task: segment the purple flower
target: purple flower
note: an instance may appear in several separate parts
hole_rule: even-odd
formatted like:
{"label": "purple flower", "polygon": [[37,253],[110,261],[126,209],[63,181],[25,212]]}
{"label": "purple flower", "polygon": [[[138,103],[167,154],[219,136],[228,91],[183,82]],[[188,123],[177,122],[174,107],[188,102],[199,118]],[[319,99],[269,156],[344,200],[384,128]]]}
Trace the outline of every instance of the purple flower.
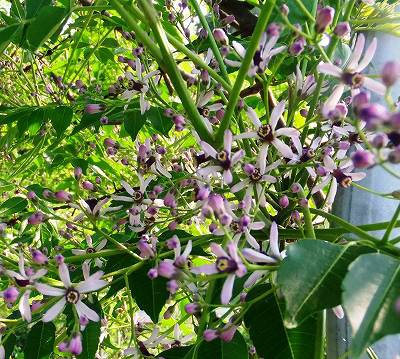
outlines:
{"label": "purple flower", "polygon": [[216,263],[203,265],[198,267],[194,267],[191,271],[196,274],[208,274],[227,273],[227,277],[224,283],[221,293],[221,304],[228,304],[232,296],[234,281],[236,276],[243,277],[247,271],[240,258],[237,252],[237,245],[232,241],[230,241],[227,246],[227,251],[226,253],[219,244],[213,243],[210,244],[211,251],[217,256]]}
{"label": "purple flower", "polygon": [[36,264],[43,265],[47,265],[48,263],[48,257],[41,252],[40,250],[31,248],[30,250],[32,258],[32,259]]}
{"label": "purple flower", "polygon": [[[107,239],[102,239],[97,246],[94,246],[93,243],[91,236],[87,235],[86,235],[85,239],[86,239],[87,248],[85,249],[72,249],[72,253],[75,255],[83,255],[88,254],[95,253],[101,250],[105,247],[107,243]],[[99,268],[103,266],[103,261],[98,257],[94,258],[94,260],[97,267],[99,267]],[[91,260],[89,259],[84,261],[89,264]]]}
{"label": "purple flower", "polygon": [[355,168],[366,168],[370,167],[375,164],[375,157],[370,151],[362,150],[358,150],[353,153],[352,153],[351,157],[353,164]]}
{"label": "purple flower", "polygon": [[82,295],[92,292],[97,291],[105,286],[107,282],[101,279],[103,272],[99,271],[93,274],[83,281],[75,285],[71,282],[68,269],[65,263],[60,263],[58,266],[59,276],[65,288],[58,288],[42,283],[36,283],[35,286],[38,291],[42,294],[48,296],[58,297],[60,299],[51,308],[47,310],[43,316],[43,322],[49,322],[56,318],[63,310],[67,303],[72,304],[77,313],[78,317],[85,316],[90,320],[98,322],[100,318],[97,313],[90,308],[84,303],[82,301]]}
{"label": "purple flower", "polygon": [[38,211],[37,211],[28,218],[28,223],[32,225],[37,225],[43,223],[44,219],[45,221],[45,216],[42,212]]}
{"label": "purple flower", "polygon": [[381,73],[383,83],[387,86],[390,87],[394,85],[396,83],[400,76],[400,62],[396,61],[391,61],[386,63],[385,64]]}
{"label": "purple flower", "polygon": [[364,53],[364,57],[361,59],[365,43],[365,38],[363,34],[359,34],[358,36],[352,53],[343,70],[331,63],[320,63],[317,68],[319,72],[335,77],[340,79],[341,83],[334,88],[331,94],[324,104],[322,112],[325,117],[337,104],[346,88],[349,88],[357,90],[364,87],[380,95],[384,95],[386,91],[386,86],[383,84],[375,80],[362,75],[361,72],[368,66],[374,55],[377,47],[377,40],[375,37]]}
{"label": "purple flower", "polygon": [[306,40],[302,37],[298,37],[290,46],[289,49],[289,53],[293,56],[297,56],[303,52],[306,44]]}
{"label": "purple flower", "polygon": [[218,332],[216,330],[212,329],[206,329],[203,334],[203,339],[207,342],[209,342],[217,338],[218,338]]}
{"label": "purple flower", "polygon": [[85,109],[86,112],[90,114],[94,114],[96,113],[103,112],[105,110],[105,106],[102,104],[88,104]]}
{"label": "purple flower", "polygon": [[9,287],[1,293],[1,295],[6,303],[14,303],[18,298],[19,292],[17,288],[13,286]]}
{"label": "purple flower", "polygon": [[229,40],[224,30],[220,28],[215,28],[213,31],[213,35],[215,40],[219,43],[223,45],[225,45],[229,44]]}
{"label": "purple flower", "polygon": [[223,171],[223,178],[226,184],[230,184],[233,179],[231,170],[234,166],[244,155],[244,151],[240,150],[234,154],[231,153],[232,143],[233,138],[232,134],[230,130],[226,130],[224,136],[224,149],[219,152],[215,149],[209,144],[203,141],[199,142],[202,148],[206,155],[210,156],[216,160],[217,165],[212,165],[205,167],[201,168],[196,172],[201,176],[207,176],[211,174],[214,175],[220,171]]}
{"label": "purple flower", "polygon": [[343,37],[350,33],[351,29],[350,24],[347,22],[341,22],[337,24],[334,30],[334,33],[339,37]]}
{"label": "purple flower", "polygon": [[326,29],[332,22],[334,17],[335,11],[332,7],[327,6],[318,10],[316,18],[316,31],[319,33],[323,33]]}
{"label": "purple flower", "polygon": [[72,195],[69,193],[63,190],[55,192],[55,199],[60,202],[71,202],[72,200]]}

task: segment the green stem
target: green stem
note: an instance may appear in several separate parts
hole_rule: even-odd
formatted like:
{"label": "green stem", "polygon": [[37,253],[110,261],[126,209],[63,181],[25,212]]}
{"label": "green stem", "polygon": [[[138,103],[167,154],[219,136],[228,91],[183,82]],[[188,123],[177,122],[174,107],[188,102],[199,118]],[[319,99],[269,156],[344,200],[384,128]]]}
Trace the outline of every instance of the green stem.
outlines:
{"label": "green stem", "polygon": [[386,244],[388,241],[391,233],[396,224],[398,218],[400,214],[400,204],[399,204],[388,226],[386,230],[382,239],[382,244]]}
{"label": "green stem", "polygon": [[236,108],[242,86],[246,78],[248,71],[253,60],[254,55],[259,45],[260,38],[265,30],[275,5],[276,0],[267,0],[262,9],[260,14],[249,45],[246,51],[246,53],[236,79],[231,93],[229,99],[224,116],[219,127],[216,138],[217,144],[223,143],[222,142],[225,130],[229,128],[232,117]]}
{"label": "green stem", "polygon": [[229,77],[227,72],[226,67],[218,47],[211,30],[205,17],[201,9],[197,0],[191,0],[191,3],[195,10],[199,18],[202,25],[206,30],[208,34],[208,39],[210,43],[213,53],[218,63],[223,76],[229,84]]}
{"label": "green stem", "polygon": [[167,72],[171,79],[192,124],[196,131],[202,139],[213,144],[213,139],[197,109],[195,104],[192,99],[190,93],[187,89],[187,86],[182,77],[179,69],[169,49],[170,45],[163,29],[160,24],[157,14],[152,4],[146,0],[140,0],[139,2],[153,32],[153,34],[160,48],[167,71]]}

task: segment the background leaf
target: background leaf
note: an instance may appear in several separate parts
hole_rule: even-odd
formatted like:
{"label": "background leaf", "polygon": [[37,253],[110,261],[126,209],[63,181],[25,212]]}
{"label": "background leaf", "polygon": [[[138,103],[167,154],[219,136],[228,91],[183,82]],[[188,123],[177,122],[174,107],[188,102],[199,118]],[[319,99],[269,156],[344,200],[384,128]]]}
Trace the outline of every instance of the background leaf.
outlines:
{"label": "background leaf", "polygon": [[346,276],[343,283],[343,305],[350,322],[353,331],[352,350],[351,358],[359,358],[368,346],[386,335],[400,333],[400,317],[396,308],[396,302],[400,296],[400,261],[386,255],[376,253],[363,255],[352,263]]}
{"label": "background leaf", "polygon": [[[315,350],[315,344],[317,340],[317,334],[318,322],[316,317],[312,316],[307,319],[296,328],[290,329],[286,328],[284,324],[284,304],[283,300],[279,300],[275,291],[268,296],[252,305],[250,309],[246,312],[244,319],[246,326],[249,329],[250,337],[256,349],[258,355],[267,359],[294,359],[313,358]],[[250,301],[270,290],[271,286],[268,284],[263,284],[252,289],[247,296],[245,301]],[[260,318],[268,318],[267,322]]]}
{"label": "background leaf", "polygon": [[28,205],[28,201],[24,198],[20,197],[14,197],[8,199],[0,205],[0,217],[6,217],[11,215],[15,213],[23,211],[27,206]]}
{"label": "background leaf", "polygon": [[55,130],[56,130],[57,136],[61,136],[63,134],[70,124],[72,120],[73,114],[73,112],[71,108],[67,106],[59,106],[51,110],[49,115],[50,115],[52,125]]}
{"label": "background leaf", "polygon": [[40,321],[33,326],[29,332],[24,350],[24,359],[35,359],[48,358],[53,351],[54,344],[55,338],[55,333],[56,327],[52,322],[46,323]]}
{"label": "background leaf", "polygon": [[[203,341],[200,345],[197,351],[197,357],[199,359],[207,358],[230,359],[244,359],[248,358],[248,348],[246,343],[243,337],[237,330],[233,338],[230,342],[225,342],[220,339],[216,339],[210,342]],[[185,359],[193,358],[190,354],[185,357]],[[193,353],[196,353],[194,350]]]}
{"label": "background leaf", "polygon": [[288,247],[288,255],[282,263],[278,271],[277,280],[278,285],[282,291],[286,304],[286,310],[285,323],[288,327],[292,328],[296,326],[311,314],[324,309],[335,307],[341,303],[341,284],[350,263],[360,255],[371,251],[369,248],[357,246],[352,243],[347,245],[342,246],[319,240],[302,240]]}

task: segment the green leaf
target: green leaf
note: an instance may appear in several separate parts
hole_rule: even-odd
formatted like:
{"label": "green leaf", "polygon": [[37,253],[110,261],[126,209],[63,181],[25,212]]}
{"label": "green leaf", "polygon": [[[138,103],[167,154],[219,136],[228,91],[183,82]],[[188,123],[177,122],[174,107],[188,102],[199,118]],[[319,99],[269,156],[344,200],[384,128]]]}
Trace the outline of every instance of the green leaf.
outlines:
{"label": "green leaf", "polygon": [[55,337],[56,326],[51,322],[47,323],[40,321],[33,326],[30,331],[27,338],[26,344],[24,348],[24,359],[42,359],[49,358],[49,354],[53,352]]}
{"label": "green leaf", "polygon": [[147,274],[152,267],[152,263],[147,263],[129,276],[129,283],[132,295],[140,309],[144,310],[147,313],[154,323],[158,323],[159,314],[169,296],[168,292],[166,289],[166,279],[160,277],[153,280],[150,280]]}
{"label": "green leaf", "polygon": [[126,131],[131,137],[133,141],[135,141],[137,136],[137,135],[144,124],[146,120],[145,116],[141,114],[139,110],[134,110],[132,111],[127,111],[124,116],[124,127]]}
{"label": "green leaf", "polygon": [[359,358],[367,347],[371,344],[385,336],[391,334],[400,333],[400,324],[399,315],[396,309],[396,303],[399,297],[400,289],[400,261],[389,256],[381,254],[375,253],[361,256],[350,265],[349,271],[343,282],[343,305],[350,322],[353,333],[353,337],[351,349],[351,358]]}
{"label": "green leaf", "polygon": [[[101,322],[96,322],[90,321],[86,327],[82,334],[82,340],[83,350],[81,354],[76,358],[81,359],[94,359],[98,350],[100,334],[101,334]],[[94,303],[88,305],[93,309],[101,316],[102,311],[101,306],[96,297],[94,297]]]}
{"label": "green leaf", "polygon": [[10,358],[13,352],[16,342],[16,337],[14,334],[10,334],[7,339],[3,344],[5,351],[5,359],[6,359]]}
{"label": "green leaf", "polygon": [[30,49],[34,50],[41,46],[46,40],[52,36],[57,30],[62,23],[66,15],[66,9],[61,7],[45,6],[40,9],[40,10],[37,16],[33,22],[28,26],[27,32],[26,41]]}
{"label": "green leaf", "polygon": [[342,246],[319,240],[302,240],[288,247],[288,255],[283,262],[278,271],[277,280],[278,285],[282,291],[286,304],[286,308],[285,325],[291,328],[295,327],[308,316],[318,311],[329,308],[335,307],[341,303],[341,284],[350,263],[360,255],[372,251],[369,248],[357,246],[352,243]]}
{"label": "green leaf", "polygon": [[26,14],[26,18],[28,19],[33,17],[36,16],[40,9],[45,6],[51,5],[51,0],[26,0],[25,2]]}
{"label": "green leaf", "polygon": [[162,109],[158,107],[151,107],[145,114],[154,128],[155,130],[164,135],[167,136],[169,132],[173,125],[172,121],[169,117],[165,116]]}
{"label": "green leaf", "polygon": [[104,47],[102,47],[95,51],[95,55],[98,59],[98,60],[104,64],[105,64],[109,61],[114,61],[114,56],[113,52],[109,49]]}
{"label": "green leaf", "polygon": [[13,40],[13,37],[21,27],[21,25],[17,23],[0,29],[0,52],[3,52],[11,41]]}
{"label": "green leaf", "polygon": [[[270,359],[294,359],[313,358],[315,350],[318,322],[316,318],[312,316],[299,325],[297,328],[291,329],[286,328],[283,322],[284,318],[284,301],[278,298],[275,291],[261,300],[255,302],[245,314],[244,321],[249,331],[251,339],[256,349],[258,356]],[[262,295],[271,289],[270,284],[263,284],[252,289],[246,297],[246,301],[248,302]],[[268,324],[266,325],[265,321],[259,318],[268,318]]]}
{"label": "green leaf", "polygon": [[113,48],[117,48],[119,45],[118,41],[116,39],[112,38],[107,38],[102,42],[102,46],[107,47]]}
{"label": "green leaf", "polygon": [[6,217],[18,212],[20,212],[25,209],[28,205],[28,201],[24,198],[20,197],[14,197],[8,199],[0,205],[0,217]]}
{"label": "green leaf", "polygon": [[63,134],[70,124],[72,120],[73,114],[73,112],[71,108],[67,106],[59,106],[56,108],[51,110],[49,115],[50,115],[51,122],[53,127],[56,131],[58,137],[59,137]]}
{"label": "green leaf", "polygon": [[[197,357],[199,359],[207,358],[230,359],[244,359],[248,358],[248,350],[247,345],[243,337],[237,330],[233,338],[230,342],[225,342],[220,339],[216,339],[210,342],[203,341],[200,345],[197,351]],[[194,358],[189,353],[185,358]],[[194,350],[193,353],[196,353]]]}
{"label": "green leaf", "polygon": [[182,359],[194,348],[193,344],[192,346],[186,346],[173,348],[162,352],[156,357],[158,358],[171,359]]}

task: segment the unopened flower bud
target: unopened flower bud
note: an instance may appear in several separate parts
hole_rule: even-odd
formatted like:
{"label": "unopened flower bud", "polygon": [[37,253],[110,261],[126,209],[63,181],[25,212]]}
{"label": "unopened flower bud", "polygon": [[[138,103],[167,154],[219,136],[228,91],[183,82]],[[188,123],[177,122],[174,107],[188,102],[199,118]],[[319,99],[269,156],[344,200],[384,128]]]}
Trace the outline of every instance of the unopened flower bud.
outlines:
{"label": "unopened flower bud", "polygon": [[389,87],[393,86],[400,77],[400,62],[396,61],[391,61],[386,63],[385,64],[381,72],[382,80],[382,81],[385,85]]}
{"label": "unopened flower bud", "polygon": [[335,11],[332,7],[327,6],[318,10],[316,18],[316,31],[319,33],[323,33],[326,29],[332,22],[334,17]]}
{"label": "unopened flower bud", "polygon": [[279,199],[279,205],[283,208],[285,208],[289,206],[289,198],[285,195],[283,196]]}
{"label": "unopened flower bud", "polygon": [[334,30],[334,33],[339,37],[343,37],[349,34],[351,30],[350,24],[346,21],[347,22],[341,22],[337,24]]}
{"label": "unopened flower bud", "polygon": [[220,28],[215,28],[213,31],[213,35],[215,40],[219,43],[223,45],[227,45],[229,44],[229,40],[224,30]]}

